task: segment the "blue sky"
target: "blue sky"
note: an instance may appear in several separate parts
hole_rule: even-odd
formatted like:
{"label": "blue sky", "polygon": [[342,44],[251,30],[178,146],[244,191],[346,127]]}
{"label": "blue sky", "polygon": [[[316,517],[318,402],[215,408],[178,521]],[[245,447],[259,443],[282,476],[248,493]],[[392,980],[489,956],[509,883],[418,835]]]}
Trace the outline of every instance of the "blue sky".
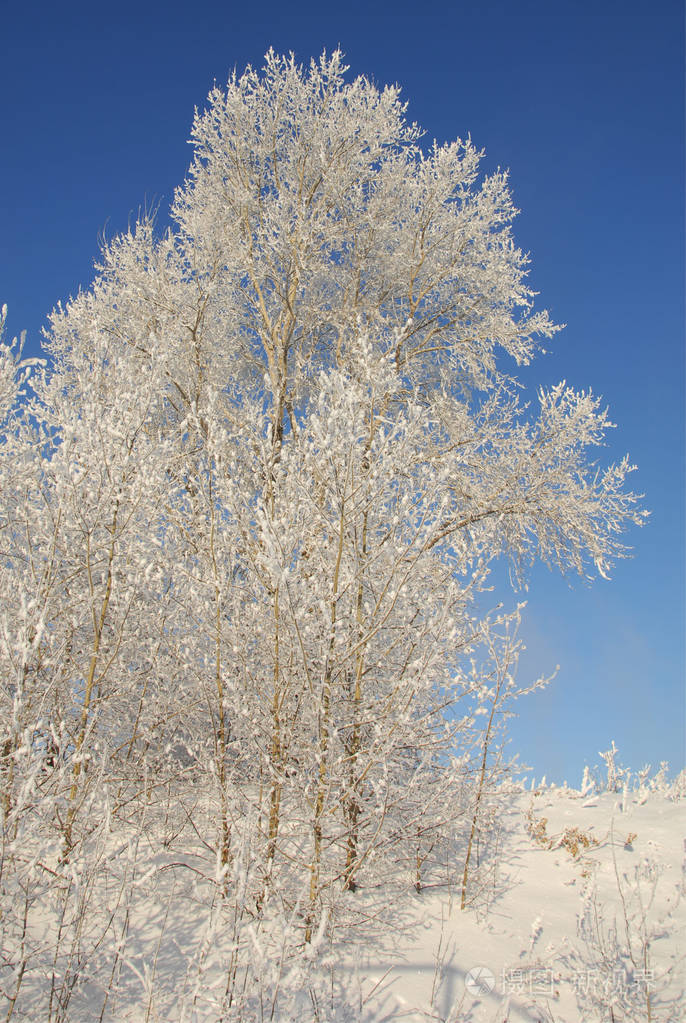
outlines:
{"label": "blue sky", "polygon": [[622,761],[633,769],[667,758],[676,770],[684,765],[686,705],[684,671],[684,22],[679,0],[635,2],[445,3],[344,3],[333,13],[323,4],[146,1],[105,5],[67,1],[14,4],[3,11],[0,42],[0,196],[0,301],[9,304],[9,332],[28,331],[27,351],[35,354],[49,309],[90,282],[99,236],[123,231],[141,207],[160,205],[161,218],[191,159],[187,139],[195,105],[201,106],[214,80],[223,85],[232,69],[260,63],[269,45],[307,60],[340,44],[353,73],[402,85],[410,116],[441,142],[467,134],[486,151],[485,168],[509,167],[515,200],[522,212],[514,228],[518,244],[532,254],[532,283],[557,321],[568,323],[551,353],[524,374],[527,385],[550,384],[560,379],[603,395],[618,426],[604,455],[611,461],[628,451],[640,468],[632,480],[652,512],[650,524],[628,537],[636,556],[619,564],[610,583],[599,581],[590,587],[537,568],[530,579],[521,680],[561,667],[553,686],[520,706],[509,749],[550,780],[576,782],[614,738]]}

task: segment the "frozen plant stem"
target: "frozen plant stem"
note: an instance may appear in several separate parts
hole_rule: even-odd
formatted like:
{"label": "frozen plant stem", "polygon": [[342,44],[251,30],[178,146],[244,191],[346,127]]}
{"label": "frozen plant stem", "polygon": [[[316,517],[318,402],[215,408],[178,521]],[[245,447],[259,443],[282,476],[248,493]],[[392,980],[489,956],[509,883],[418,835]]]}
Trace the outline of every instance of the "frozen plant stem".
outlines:
{"label": "frozen plant stem", "polygon": [[71,786],[69,792],[67,813],[64,827],[62,861],[67,862],[72,849],[72,832],[77,809],[78,781],[83,768],[84,744],[88,731],[91,717],[93,696],[101,642],[112,592],[112,571],[116,545],[116,537],[119,502],[116,500],[110,530],[111,538],[108,551],[104,592],[99,613],[96,612],[90,532],[86,537],[86,560],[89,591],[92,603],[93,643],[87,674],[79,729],[74,750]]}
{"label": "frozen plant stem", "polygon": [[310,907],[306,923],[305,940],[311,942],[316,902],[319,894],[319,880],[322,850],[322,820],[325,806],[330,725],[331,684],[333,668],[336,633],[336,620],[340,570],[343,551],[346,522],[345,517],[346,498],[344,489],[341,499],[341,506],[338,527],[338,547],[332,583],[332,592],[330,604],[330,633],[329,646],[325,663],[319,716],[317,789],[314,808],[313,827],[313,855],[310,873]]}

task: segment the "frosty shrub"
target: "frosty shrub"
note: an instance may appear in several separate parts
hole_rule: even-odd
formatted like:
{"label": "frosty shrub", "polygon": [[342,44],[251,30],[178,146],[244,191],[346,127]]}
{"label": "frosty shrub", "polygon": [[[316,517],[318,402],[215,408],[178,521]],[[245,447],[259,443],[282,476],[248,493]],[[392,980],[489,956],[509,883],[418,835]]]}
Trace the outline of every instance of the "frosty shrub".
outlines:
{"label": "frosty shrub", "polygon": [[613,904],[600,901],[595,884],[588,888],[578,920],[578,941],[564,958],[572,970],[571,978],[575,985],[578,1003],[585,1016],[611,1021],[625,1020],[653,1022],[674,1020],[682,997],[677,990],[682,963],[677,956],[667,968],[656,969],[654,945],[667,936],[679,909],[679,900],[665,903],[657,898],[662,879],[662,869],[654,858],[646,857],[629,873],[619,871],[615,857],[616,900]]}
{"label": "frosty shrub", "polygon": [[[427,147],[394,88],[379,89],[364,77],[347,82],[341,53],[325,54],[305,68],[270,51],[261,73],[250,68],[212,91],[192,127],[193,161],[172,205],[172,228],[160,236],[146,217],[104,247],[93,285],[53,312],[46,342],[49,365],[23,367],[5,346],[0,359],[0,530],[3,607],[0,613],[0,769],[4,829],[29,828],[52,850],[49,868],[61,877],[81,867],[101,828],[133,830],[166,855],[186,842],[212,865],[192,863],[238,928],[222,931],[229,975],[246,977],[260,920],[288,920],[288,960],[355,913],[352,893],[379,884],[424,886],[441,864],[455,863],[464,897],[491,809],[488,792],[502,768],[500,724],[519,689],[513,680],[516,617],[484,611],[490,569],[507,557],[517,578],[536,557],[562,570],[607,576],[626,526],[643,518],[625,484],[629,461],[598,470],[595,453],[612,423],[595,395],[559,384],[523,405],[514,371],[532,360],[559,328],[533,306],[527,258],[512,242],[514,209],[505,172],[480,175],[481,154],[468,139]],[[10,971],[20,959],[21,928],[13,928],[3,955]],[[12,833],[4,871],[21,870]],[[6,889],[14,913],[18,880]],[[277,997],[279,971],[268,982]]]}

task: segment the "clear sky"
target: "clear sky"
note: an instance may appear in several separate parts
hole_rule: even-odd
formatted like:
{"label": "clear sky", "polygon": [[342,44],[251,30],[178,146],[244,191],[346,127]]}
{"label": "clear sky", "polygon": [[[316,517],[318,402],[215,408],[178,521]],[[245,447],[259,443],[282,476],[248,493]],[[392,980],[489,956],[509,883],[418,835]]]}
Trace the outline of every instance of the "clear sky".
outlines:
{"label": "clear sky", "polygon": [[604,395],[618,427],[604,456],[613,460],[628,451],[640,468],[632,480],[653,513],[649,525],[629,537],[636,556],[618,565],[611,581],[587,586],[537,568],[531,576],[524,636],[528,649],[520,664],[522,681],[561,666],[553,686],[520,706],[509,749],[550,780],[578,783],[584,763],[594,765],[614,738],[622,761],[633,769],[665,759],[677,770],[685,760],[684,601],[684,18],[680,0],[489,3],[460,0],[407,5],[391,2],[298,3],[150,0],[109,4],[40,0],[6,5],[0,23],[0,301],[9,304],[9,333],[28,332],[27,351],[36,354],[44,321],[52,306],[90,283],[99,236],[124,230],[140,208],[160,205],[160,222],[191,157],[187,141],[195,105],[202,106],[213,81],[224,84],[231,69],[260,64],[269,45],[307,60],[341,44],[353,74],[364,73],[380,84],[399,82],[410,105],[408,115],[440,142],[468,134],[486,151],[485,168],[508,167],[520,216],[515,226],[516,241],[532,255],[532,283],[556,320],[568,324],[549,355],[525,373],[531,386],[564,380]]}

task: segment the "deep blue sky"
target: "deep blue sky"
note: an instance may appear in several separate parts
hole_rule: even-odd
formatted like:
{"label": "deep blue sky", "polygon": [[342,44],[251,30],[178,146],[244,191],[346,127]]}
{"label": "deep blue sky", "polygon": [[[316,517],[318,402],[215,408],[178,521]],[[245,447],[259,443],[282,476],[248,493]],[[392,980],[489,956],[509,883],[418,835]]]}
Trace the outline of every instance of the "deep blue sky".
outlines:
{"label": "deep blue sky", "polygon": [[352,69],[382,83],[399,82],[410,105],[408,116],[425,127],[428,142],[470,135],[486,152],[485,168],[508,167],[520,215],[515,230],[517,243],[532,254],[532,283],[555,318],[568,324],[551,354],[526,373],[528,384],[567,382],[603,394],[617,423],[606,458],[629,452],[641,469],[632,478],[653,513],[649,525],[630,536],[636,557],[617,566],[612,583],[599,581],[590,588],[537,569],[532,575],[524,636],[529,647],[521,663],[521,680],[562,665],[553,687],[520,706],[510,749],[551,780],[578,783],[584,763],[600,763],[599,753],[615,739],[623,762],[634,769],[667,758],[675,769],[684,766],[684,20],[679,0],[512,3],[445,2],[409,5],[405,14],[397,3],[344,3],[333,13],[322,4],[231,3],[208,0],[105,4],[48,1],[5,6],[0,35],[0,303],[8,302],[10,332],[28,331],[27,351],[36,352],[49,309],[90,282],[100,234],[121,232],[141,207],[159,205],[162,217],[191,157],[187,141],[195,104],[201,107],[214,80],[223,85],[231,69],[260,63],[270,45],[306,60],[340,44]]}

